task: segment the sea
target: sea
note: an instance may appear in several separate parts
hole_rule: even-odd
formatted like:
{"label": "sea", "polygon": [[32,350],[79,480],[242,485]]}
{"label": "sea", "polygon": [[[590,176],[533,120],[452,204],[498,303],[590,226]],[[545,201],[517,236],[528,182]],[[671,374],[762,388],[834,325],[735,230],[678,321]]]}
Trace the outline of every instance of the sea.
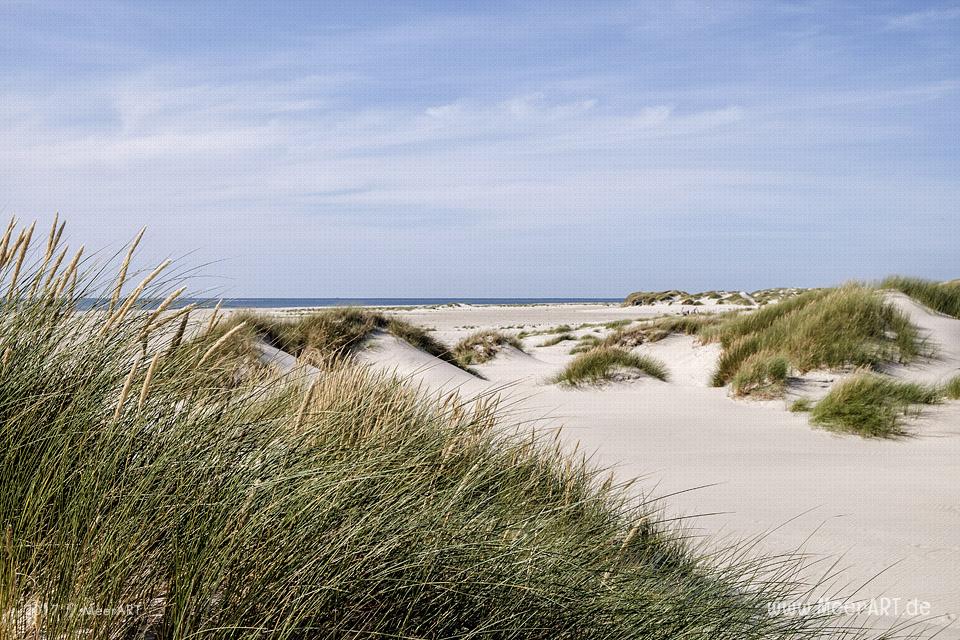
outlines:
{"label": "sea", "polygon": [[[399,307],[432,306],[475,305],[528,305],[570,303],[620,303],[624,298],[574,298],[552,297],[544,298],[536,297],[468,298],[342,298],[223,298],[221,308],[311,308],[334,307]],[[169,308],[174,309],[191,304],[201,307],[213,308],[217,303],[218,299],[180,298]],[[84,309],[99,308],[105,304],[105,300],[82,299],[78,307]],[[162,300],[145,300],[137,307],[144,309],[155,308]]]}
{"label": "sea", "polygon": [[[321,307],[357,307],[433,306],[456,305],[524,305],[570,303],[620,303],[624,298],[514,298],[510,297],[496,298],[358,298],[225,298],[222,303],[222,308],[288,308]],[[204,302],[210,301],[185,300],[183,304]]]}

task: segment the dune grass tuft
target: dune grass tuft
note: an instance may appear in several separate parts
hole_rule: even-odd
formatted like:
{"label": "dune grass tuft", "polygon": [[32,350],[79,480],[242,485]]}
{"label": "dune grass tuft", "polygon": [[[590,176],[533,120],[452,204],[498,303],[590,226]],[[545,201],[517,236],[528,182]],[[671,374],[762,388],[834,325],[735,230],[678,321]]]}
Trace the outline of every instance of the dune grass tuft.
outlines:
{"label": "dune grass tuft", "polygon": [[898,290],[937,311],[956,318],[960,318],[960,281],[953,281],[941,283],[922,279],[899,276],[891,276],[882,281],[880,285],[881,288]]}
{"label": "dune grass tuft", "polygon": [[294,319],[280,318],[245,312],[231,315],[231,323],[246,322],[269,344],[299,357],[326,359],[347,356],[361,345],[376,330],[384,331],[449,363],[460,366],[460,362],[454,357],[449,347],[431,337],[427,331],[402,320],[364,309],[345,308],[314,312]]}
{"label": "dune grass tuft", "polygon": [[749,396],[757,398],[772,398],[781,396],[784,391],[786,382],[790,369],[790,364],[786,357],[775,353],[758,352],[753,354],[745,360],[732,379],[731,386],[734,394],[738,396]]}
{"label": "dune grass tuft", "polygon": [[494,330],[484,330],[470,335],[460,341],[453,347],[452,355],[462,367],[477,364],[481,364],[492,359],[506,346],[511,346],[523,352],[523,346],[519,339],[513,335]]}
{"label": "dune grass tuft", "polygon": [[615,380],[617,376],[625,372],[629,374],[643,374],[666,382],[669,376],[666,366],[660,360],[644,355],[637,355],[622,349],[601,346],[581,354],[566,366],[552,381],[571,386],[578,386],[584,384],[599,384]]}
{"label": "dune grass tuft", "polygon": [[629,349],[644,343],[657,342],[675,334],[690,335],[698,335],[713,326],[723,321],[729,314],[705,314],[685,316],[668,316],[651,320],[644,320],[630,326],[612,327],[616,329],[597,343],[604,346]]}
{"label": "dune grass tuft", "polygon": [[884,301],[877,291],[860,285],[847,285],[840,288],[807,292],[761,308],[751,313],[736,316],[702,331],[701,338],[708,341],[719,341],[724,348],[712,380],[714,386],[723,386],[732,380],[747,360],[758,353],[777,354],[786,359],[791,367],[803,372],[819,368],[836,368],[852,366],[874,367],[889,360],[908,361],[922,352],[923,346],[916,329],[902,313]]}
{"label": "dune grass tuft", "polygon": [[899,382],[888,377],[867,372],[862,372],[852,376],[834,386],[829,393],[814,406],[811,413],[811,422],[831,430],[859,435],[870,438],[886,438],[906,435],[900,419],[921,405],[938,403],[941,398],[940,390],[919,384]]}
{"label": "dune grass tuft", "polygon": [[554,346],[562,342],[567,341],[575,341],[578,339],[571,333],[563,333],[554,336],[548,339],[539,345],[541,347],[547,347]]}
{"label": "dune grass tuft", "polygon": [[946,383],[943,387],[943,393],[946,398],[955,400],[960,399],[960,375],[957,375]]}

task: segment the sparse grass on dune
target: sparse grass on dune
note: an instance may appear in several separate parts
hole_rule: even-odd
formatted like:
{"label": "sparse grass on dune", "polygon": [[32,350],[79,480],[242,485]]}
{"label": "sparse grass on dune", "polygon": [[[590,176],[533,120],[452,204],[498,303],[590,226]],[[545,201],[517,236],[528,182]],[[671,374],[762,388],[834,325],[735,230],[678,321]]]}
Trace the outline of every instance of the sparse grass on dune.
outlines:
{"label": "sparse grass on dune", "polygon": [[732,314],[703,314],[684,316],[668,316],[651,320],[645,320],[629,326],[618,328],[604,338],[590,345],[602,344],[603,346],[629,349],[644,343],[658,342],[674,334],[693,335],[698,335],[710,327],[719,323]]}
{"label": "sparse grass on dune", "polygon": [[601,346],[602,342],[601,338],[593,334],[585,334],[579,338],[578,342],[570,351],[570,356],[589,351],[599,346]]}
{"label": "sparse grass on dune", "polygon": [[937,311],[956,318],[960,318],[960,281],[953,281],[941,283],[922,279],[899,276],[891,276],[880,283],[881,288],[898,290]]}
{"label": "sparse grass on dune", "polygon": [[651,331],[640,325],[637,325],[624,328],[620,328],[612,332],[600,341],[603,346],[630,349],[646,342],[651,342]]}
{"label": "sparse grass on dune", "polygon": [[669,377],[666,366],[660,361],[649,356],[634,354],[622,349],[600,346],[581,354],[567,365],[553,380],[557,383],[572,386],[587,384],[598,384],[613,381],[619,373],[642,374],[664,381]]}
{"label": "sparse grass on dune", "polygon": [[885,376],[864,372],[850,377],[834,386],[829,393],[811,409],[811,422],[831,430],[855,434],[870,438],[888,438],[906,435],[901,424],[901,418],[919,405],[932,404],[941,401],[941,392],[937,389],[918,384],[900,382]]}
{"label": "sparse grass on dune", "polygon": [[539,345],[541,347],[547,347],[554,346],[562,342],[567,341],[577,341],[577,337],[570,333],[562,333],[560,334],[548,339]]}
{"label": "sparse grass on dune", "polygon": [[670,290],[668,291],[640,291],[629,294],[623,302],[623,306],[638,306],[651,305],[659,303],[668,303],[689,297],[689,293],[684,291],[676,290]]}
{"label": "sparse grass on dune", "polygon": [[527,332],[522,332],[517,336],[520,337],[539,335],[551,335],[568,333],[574,330],[569,324],[563,324],[555,326],[543,330]]}
{"label": "sparse grass on dune", "polygon": [[803,372],[822,367],[833,368],[856,366],[874,367],[886,361],[908,361],[921,353],[923,346],[916,329],[910,323],[906,316],[884,301],[877,291],[860,285],[847,285],[840,288],[803,293],[779,303],[765,306],[754,312],[737,316],[700,332],[703,340],[721,342],[723,351],[713,378],[713,385],[721,386],[731,381],[749,358],[758,353],[777,354],[786,359],[791,367]]}
{"label": "sparse grass on dune", "polygon": [[960,399],[960,375],[957,375],[947,382],[943,387],[943,393],[946,398],[957,400]]}
{"label": "sparse grass on dune", "polygon": [[364,309],[345,308],[315,312],[296,318],[279,318],[246,312],[233,315],[229,322],[234,324],[244,322],[255,329],[263,339],[271,345],[297,356],[315,357],[321,359],[346,356],[361,345],[374,331],[382,330],[449,363],[461,366],[448,347],[435,339],[425,330],[402,320]]}
{"label": "sparse grass on dune", "polygon": [[494,330],[484,330],[470,335],[460,341],[453,347],[452,354],[462,367],[477,364],[481,364],[492,359],[501,351],[504,346],[511,346],[523,352],[523,346],[517,336]]}
{"label": "sparse grass on dune", "polygon": [[790,367],[789,361],[784,356],[774,353],[756,352],[746,359],[732,379],[731,386],[735,395],[742,396],[750,396],[758,398],[771,398],[778,397],[783,394]]}
{"label": "sparse grass on dune", "polygon": [[[172,321],[98,301],[95,312],[75,312],[78,291],[96,292],[95,282],[71,287],[72,273],[48,266],[13,269],[10,257],[1,256],[3,357],[0,372],[0,518],[4,530],[0,552],[0,638],[198,638],[303,640],[307,638],[667,638],[792,639],[864,635],[839,631],[833,618],[776,613],[770,606],[793,601],[807,589],[791,580],[798,565],[791,559],[753,557],[746,547],[700,553],[654,510],[589,465],[527,435],[513,437],[492,403],[428,399],[393,377],[374,375],[343,358],[326,360],[323,373],[307,388],[249,370],[245,346],[262,327],[223,323],[191,340],[182,340]],[[209,370],[231,370],[229,385]]]}

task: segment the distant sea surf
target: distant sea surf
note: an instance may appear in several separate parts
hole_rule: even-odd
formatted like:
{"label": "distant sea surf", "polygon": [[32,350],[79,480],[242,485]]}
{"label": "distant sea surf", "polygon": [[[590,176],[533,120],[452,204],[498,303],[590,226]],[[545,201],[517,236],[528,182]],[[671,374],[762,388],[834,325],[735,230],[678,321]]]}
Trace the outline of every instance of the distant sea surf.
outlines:
{"label": "distant sea surf", "polygon": [[471,305],[516,305],[574,303],[601,303],[622,302],[622,298],[231,298],[223,299],[223,308],[283,308],[367,306],[374,307],[409,306],[434,306],[464,304]]}
{"label": "distant sea surf", "polygon": [[[572,303],[621,303],[623,298],[223,298],[221,308],[310,308],[333,307],[401,307],[457,305],[526,305]],[[213,307],[217,304],[217,299],[184,298],[176,301],[170,308],[179,308],[189,304],[195,304],[200,307]],[[92,300],[80,301],[80,308],[89,309],[94,305]],[[161,300],[144,302],[143,308],[156,307]]]}

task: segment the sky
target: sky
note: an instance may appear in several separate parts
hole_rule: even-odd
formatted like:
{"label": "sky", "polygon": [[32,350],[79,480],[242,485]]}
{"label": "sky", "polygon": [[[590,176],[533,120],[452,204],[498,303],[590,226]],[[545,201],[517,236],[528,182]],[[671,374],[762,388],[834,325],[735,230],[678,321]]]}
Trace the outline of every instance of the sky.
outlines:
{"label": "sky", "polygon": [[899,273],[939,279],[960,278],[960,4],[948,2],[381,2],[0,2],[0,214],[48,222],[56,211],[67,220],[69,241],[110,255],[147,225],[140,258],[145,265],[169,256],[197,269],[192,288],[234,297],[393,297],[620,296],[635,290],[820,286]]}

